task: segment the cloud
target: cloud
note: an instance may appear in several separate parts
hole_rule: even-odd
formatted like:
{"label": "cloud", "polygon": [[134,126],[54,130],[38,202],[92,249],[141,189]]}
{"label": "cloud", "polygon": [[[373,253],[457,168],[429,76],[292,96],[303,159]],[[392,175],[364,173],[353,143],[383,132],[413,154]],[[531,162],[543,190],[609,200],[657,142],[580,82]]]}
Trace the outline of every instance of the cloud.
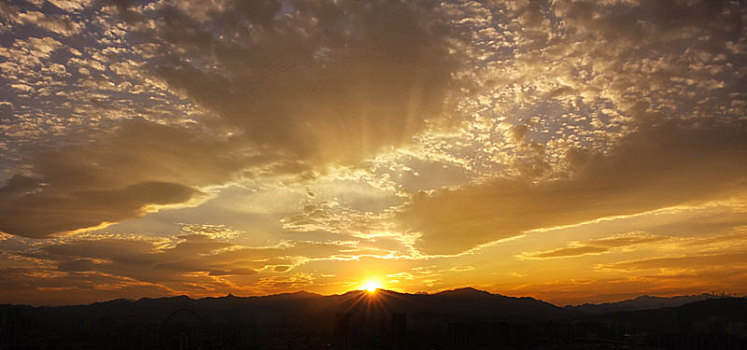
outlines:
{"label": "cloud", "polygon": [[[225,261],[220,258],[220,251],[234,246],[230,243],[212,239],[202,235],[180,235],[176,244],[171,247],[161,248],[157,246],[158,241],[143,239],[123,239],[77,240],[66,243],[48,246],[32,256],[57,262],[57,270],[63,272],[95,272],[122,278],[131,278],[148,283],[169,283],[188,281],[188,274],[201,272],[213,275],[239,275],[257,273],[251,267],[230,261]],[[252,257],[246,257],[248,265]]]}
{"label": "cloud", "polygon": [[17,15],[16,19],[19,23],[28,24],[32,24],[49,31],[57,33],[64,36],[69,36],[80,32],[82,25],[73,21],[66,17],[61,16],[47,15],[38,11],[29,11],[20,13]]}
{"label": "cloud", "polygon": [[198,193],[193,189],[179,184],[162,182],[142,182],[119,189],[111,190],[83,190],[72,192],[54,193],[54,189],[45,189],[41,181],[30,178],[16,176],[10,179],[7,186],[0,190],[0,195],[6,196],[2,202],[3,214],[0,220],[0,226],[4,231],[18,235],[32,237],[44,237],[54,233],[62,233],[74,231],[81,228],[90,228],[128,218],[140,216],[146,212],[146,205],[162,205],[186,202]]}
{"label": "cloud", "polygon": [[[6,39],[0,50],[0,244],[3,286],[15,286],[13,301],[44,290],[51,301],[61,289],[104,297],[188,292],[203,296],[231,290],[261,293],[304,287],[337,293],[370,267],[399,280],[399,286],[416,290],[453,287],[490,280],[487,270],[506,269],[505,279],[535,283],[579,277],[573,293],[611,281],[605,292],[613,293],[614,283],[656,291],[655,284],[693,286],[699,277],[664,275],[640,282],[652,270],[636,269],[628,282],[606,278],[616,269],[594,270],[593,260],[613,265],[618,252],[632,260],[652,251],[677,257],[709,255],[743,249],[744,211],[723,200],[744,197],[746,90],[743,65],[747,44],[744,28],[745,7],[737,1],[569,1],[453,2],[373,0],[142,1],[38,0],[0,3],[0,31]],[[90,237],[118,232],[160,236],[177,225],[182,233],[168,238]],[[482,249],[450,257],[424,255],[461,253],[479,245]],[[418,273],[413,265],[427,262],[429,273]],[[448,271],[450,266],[475,267],[473,271]],[[741,285],[739,267],[729,281]],[[613,236],[620,232],[643,232],[647,235]],[[544,258],[566,258],[549,267]],[[555,227],[535,236],[527,231]],[[412,279],[397,275],[410,270]],[[541,265],[545,275],[531,270]],[[551,291],[564,292],[564,283]]]}
{"label": "cloud", "polygon": [[734,191],[744,191],[747,156],[747,126],[741,120],[723,124],[715,121],[702,120],[695,122],[666,122],[656,125],[645,127],[621,140],[617,147],[607,154],[601,153],[569,152],[568,159],[573,166],[570,178],[533,184],[521,179],[499,179],[454,190],[443,190],[432,195],[420,194],[398,217],[404,229],[422,234],[417,246],[428,253],[458,253],[483,243],[518,235],[527,230],[579,223],[607,216],[628,215],[679,204],[710,199],[722,195],[733,195]]}
{"label": "cloud", "polygon": [[[92,108],[90,112],[105,113],[124,105],[106,97],[128,89],[117,77],[109,77],[105,65],[116,53],[138,53],[147,59],[138,73],[209,111],[188,127],[130,119],[112,121],[101,126],[116,130],[90,137],[91,142],[70,146],[54,145],[25,155],[23,163],[31,170],[16,174],[2,189],[0,231],[29,237],[42,238],[138,217],[165,205],[183,204],[198,198],[202,186],[219,185],[243,175],[279,172],[301,173],[336,162],[352,164],[385,148],[409,142],[412,135],[424,128],[428,120],[445,118],[451,98],[459,89],[453,74],[460,64],[449,42],[453,34],[427,3],[341,1],[336,4],[323,4],[312,1],[296,1],[284,14],[278,1],[251,2],[233,1],[206,11],[200,2],[181,2],[141,7],[124,4],[116,9],[133,12],[119,34],[138,42],[135,52],[109,45],[87,58],[71,58],[75,64],[100,68],[94,77],[89,69],[83,70],[81,88],[101,92],[89,95],[79,108]],[[26,45],[35,48],[27,65],[38,65],[63,44],[51,38],[30,38],[28,42],[17,41],[6,56],[19,60]],[[56,1],[52,4],[67,11],[83,10],[88,1]],[[37,86],[15,84],[16,89],[29,91]],[[129,70],[113,63],[112,70],[132,74]],[[146,19],[153,19],[155,26],[148,26]],[[24,71],[16,63],[13,70]]]}
{"label": "cloud", "polygon": [[591,254],[596,254],[609,251],[609,248],[602,247],[588,246],[580,246],[576,247],[562,248],[550,251],[533,253],[528,256],[531,258],[549,258],[564,257],[579,256]]}
{"label": "cloud", "polygon": [[140,120],[128,120],[121,123],[112,131],[93,139],[90,143],[73,145],[52,150],[42,149],[31,160],[30,175],[15,175],[0,190],[0,231],[27,237],[42,238],[137,217],[156,210],[160,206],[185,203],[199,198],[201,194],[199,187],[225,182],[245,164],[246,157],[235,155],[229,141],[206,137],[180,127],[170,127]]}
{"label": "cloud", "polygon": [[82,25],[65,16],[48,14],[38,11],[23,11],[17,6],[8,3],[0,4],[0,19],[6,20],[8,25],[4,27],[1,31],[5,31],[14,28],[12,24],[25,25],[31,25],[65,36],[69,36],[77,33],[81,30]]}
{"label": "cloud", "polygon": [[692,255],[669,257],[652,258],[601,265],[602,268],[629,271],[655,269],[674,269],[678,270],[685,269],[694,269],[698,270],[710,267],[728,267],[735,271],[740,271],[744,272],[744,268],[747,267],[747,252],[726,252],[719,253]]}
{"label": "cloud", "polygon": [[578,242],[572,242],[570,247],[560,248],[548,251],[532,252],[523,253],[517,256],[520,258],[536,259],[570,257],[574,257],[592,254],[598,254],[608,252],[615,248],[628,247],[640,244],[665,240],[669,237],[652,235],[635,232],[627,234],[617,235],[600,239]]}
{"label": "cloud", "polygon": [[160,6],[144,16],[155,19],[156,26],[149,30],[133,24],[134,31],[152,47],[150,66],[153,73],[173,89],[217,114],[222,122],[239,129],[244,137],[269,154],[316,164],[335,162],[353,163],[386,147],[409,142],[412,135],[424,128],[427,120],[446,118],[459,86],[456,77],[460,62],[451,42],[456,36],[438,15],[438,8],[423,1],[407,2],[375,1],[371,2],[339,1],[333,4],[313,1],[295,1],[288,4],[293,8],[281,12],[280,1],[250,2],[232,1],[210,11],[200,10],[191,2]]}
{"label": "cloud", "polygon": [[[169,294],[212,295],[236,291],[257,291],[263,287],[262,280],[275,279],[292,279],[296,274],[291,272],[312,259],[325,259],[336,256],[366,252],[353,245],[343,245],[332,243],[295,242],[269,247],[256,247],[244,246],[225,239],[230,229],[223,227],[191,225],[185,228],[181,234],[165,238],[157,238],[132,235],[108,235],[90,234],[47,240],[32,244],[16,237],[1,241],[2,251],[0,259],[6,267],[0,275],[1,295],[16,300],[24,300],[42,296],[32,302],[55,300],[43,296],[45,292],[40,288],[51,287],[95,295],[132,292],[136,295],[158,295]],[[29,294],[24,298],[17,294],[23,289]],[[104,293],[98,289],[112,292]]]}
{"label": "cloud", "polygon": [[73,12],[82,10],[86,7],[90,5],[92,1],[90,0],[49,0],[50,3],[62,10],[69,12]]}
{"label": "cloud", "polygon": [[67,305],[77,303],[89,303],[93,301],[104,301],[121,298],[144,297],[160,297],[164,295],[176,295],[177,291],[159,285],[118,278],[105,275],[78,272],[53,274],[41,269],[32,270],[20,268],[1,268],[0,273],[0,287],[3,291],[3,298],[19,303],[39,305]]}
{"label": "cloud", "polygon": [[[728,2],[690,1],[686,2],[671,0],[652,2],[641,2],[613,1],[605,2],[584,0],[578,1],[556,2],[553,7],[553,14],[565,19],[567,29],[578,35],[584,35],[627,46],[631,44],[642,45],[654,45],[665,36],[680,36],[687,37],[698,33],[686,29],[697,28],[714,32],[722,35],[727,32],[734,36],[738,33],[741,20],[737,14],[729,11],[737,8],[738,4]],[[721,22],[714,22],[714,19],[721,19]]]}

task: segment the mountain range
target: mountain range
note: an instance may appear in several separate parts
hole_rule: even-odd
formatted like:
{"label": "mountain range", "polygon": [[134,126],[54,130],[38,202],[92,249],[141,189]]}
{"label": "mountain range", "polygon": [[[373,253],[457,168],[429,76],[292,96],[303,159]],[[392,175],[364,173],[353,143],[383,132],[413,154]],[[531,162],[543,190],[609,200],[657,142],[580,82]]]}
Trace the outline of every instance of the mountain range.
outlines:
{"label": "mountain range", "polygon": [[633,311],[655,309],[670,307],[676,307],[693,302],[711,299],[715,298],[714,294],[705,293],[698,295],[691,295],[668,297],[661,297],[644,295],[636,298],[614,302],[595,304],[588,303],[580,305],[569,305],[565,307],[568,310],[572,310],[581,312],[585,314],[596,314],[625,311]]}
{"label": "mountain range", "polygon": [[[194,299],[184,296],[131,300],[121,299],[84,305],[54,306],[0,305],[0,349],[11,348],[46,349],[60,348],[165,349],[299,348],[342,349],[369,348],[405,348],[462,349],[491,347],[522,348],[553,348],[578,343],[605,346],[610,344],[644,346],[682,341],[738,349],[747,343],[747,298],[715,298],[708,294],[667,298],[645,296],[619,302],[561,307],[529,297],[510,297],[470,288],[463,288],[431,294],[410,294],[380,289],[374,292],[356,291],[327,296],[302,292],[253,297],[237,297],[232,295]],[[690,339],[672,338],[672,334],[702,337]]]}

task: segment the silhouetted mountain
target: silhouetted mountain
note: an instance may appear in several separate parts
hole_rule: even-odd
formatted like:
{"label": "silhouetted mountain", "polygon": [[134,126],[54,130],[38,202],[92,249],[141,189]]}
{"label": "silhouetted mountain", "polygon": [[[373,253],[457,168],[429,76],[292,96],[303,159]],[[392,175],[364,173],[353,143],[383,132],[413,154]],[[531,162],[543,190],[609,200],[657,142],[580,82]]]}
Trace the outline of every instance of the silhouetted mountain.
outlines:
{"label": "silhouetted mountain", "polygon": [[622,311],[632,311],[664,308],[669,307],[675,307],[697,301],[705,300],[715,298],[712,294],[703,293],[705,294],[669,297],[660,297],[644,295],[633,299],[616,302],[596,304],[586,304],[571,306],[571,305],[564,307],[567,309],[581,312],[585,314],[598,314]]}
{"label": "silhouetted mountain", "polygon": [[588,319],[611,321],[626,325],[629,329],[638,330],[653,330],[673,332],[681,331],[693,333],[708,331],[709,323],[717,322],[741,324],[742,331],[747,331],[747,298],[719,298],[698,301],[675,307],[670,307],[658,309],[617,312],[592,316]]}
{"label": "silhouetted mountain", "polygon": [[[49,349],[66,348],[127,349],[262,349],[266,348],[349,349],[475,349],[480,348],[541,349],[612,348],[619,346],[688,349],[691,344],[704,344],[724,349],[741,349],[747,342],[747,300],[734,298],[704,300],[676,307],[600,314],[584,314],[572,308],[561,308],[533,298],[515,298],[469,288],[464,288],[432,294],[409,294],[380,289],[374,294],[364,291],[353,291],[338,295],[326,296],[303,292],[254,297],[227,296],[195,299],[184,296],[131,300],[121,299],[84,305],[52,307],[34,307],[22,305],[0,305],[0,349]],[[664,299],[644,297],[637,300]]]}

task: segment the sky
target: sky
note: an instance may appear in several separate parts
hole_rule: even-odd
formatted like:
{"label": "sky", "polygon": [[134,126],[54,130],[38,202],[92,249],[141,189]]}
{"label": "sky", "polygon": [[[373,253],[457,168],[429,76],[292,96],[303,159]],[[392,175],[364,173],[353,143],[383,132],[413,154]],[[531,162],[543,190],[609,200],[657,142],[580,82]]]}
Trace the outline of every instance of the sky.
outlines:
{"label": "sky", "polygon": [[645,294],[665,296],[714,292],[747,294],[747,6],[741,1],[627,0],[564,1],[228,0],[20,0],[0,2],[0,302],[54,305],[186,294],[195,298],[230,294],[245,296],[300,291],[335,294],[377,283],[383,288],[409,293],[432,292],[469,286],[509,296],[530,296],[560,305],[621,300]]}

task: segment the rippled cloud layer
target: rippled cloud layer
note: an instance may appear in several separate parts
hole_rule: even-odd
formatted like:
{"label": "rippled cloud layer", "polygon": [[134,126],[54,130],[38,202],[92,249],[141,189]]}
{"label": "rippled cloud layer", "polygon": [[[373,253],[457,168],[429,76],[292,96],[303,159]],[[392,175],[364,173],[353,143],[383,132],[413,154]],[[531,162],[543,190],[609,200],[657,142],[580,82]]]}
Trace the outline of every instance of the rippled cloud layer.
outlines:
{"label": "rippled cloud layer", "polygon": [[359,287],[362,281],[375,276],[387,288],[413,292],[472,286],[506,294],[535,296],[559,303],[615,299],[638,294],[687,294],[719,289],[744,294],[747,221],[747,86],[745,82],[747,8],[739,1],[355,1],[339,0],[184,1],[20,0],[0,4],[0,248],[2,298],[11,302],[64,303],[136,296],[258,294],[299,290],[336,293]]}

